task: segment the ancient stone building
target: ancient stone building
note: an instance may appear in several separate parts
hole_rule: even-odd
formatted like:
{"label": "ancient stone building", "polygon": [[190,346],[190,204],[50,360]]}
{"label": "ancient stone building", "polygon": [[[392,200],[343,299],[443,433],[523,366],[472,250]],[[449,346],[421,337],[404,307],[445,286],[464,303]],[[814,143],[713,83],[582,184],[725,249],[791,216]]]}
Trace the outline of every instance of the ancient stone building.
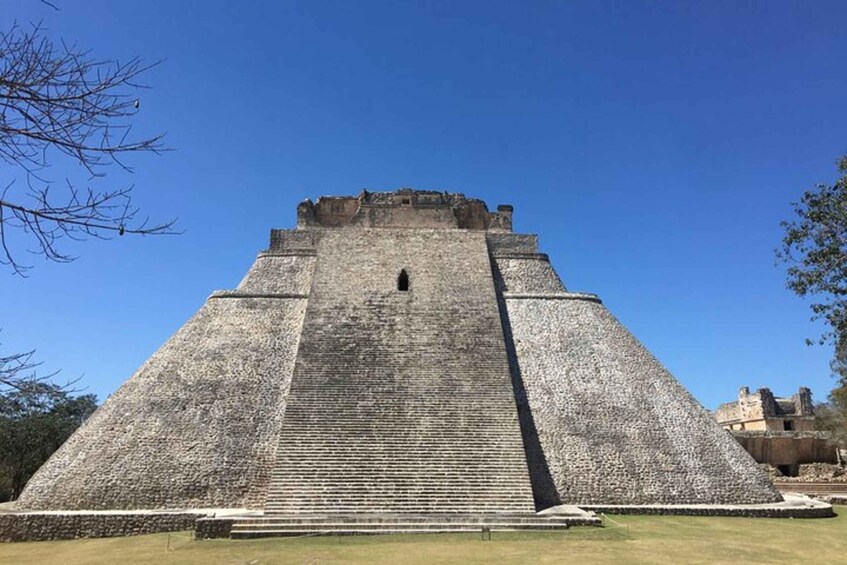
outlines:
{"label": "ancient stone building", "polygon": [[738,401],[721,404],[715,412],[715,418],[720,425],[731,432],[733,436],[757,462],[769,464],[778,468],[783,475],[796,476],[800,464],[823,462],[834,464],[837,460],[836,446],[831,442],[831,433],[815,431],[815,418],[810,389],[801,386],[797,394],[787,397],[775,397],[768,388],[761,388],[752,394],[747,386],[739,390]]}
{"label": "ancient stone building", "polygon": [[786,398],[776,398],[768,388],[761,388],[751,394],[748,387],[741,387],[737,401],[721,404],[715,413],[715,417],[721,426],[729,430],[786,431],[814,431],[814,412],[810,389],[801,386],[797,394]]}
{"label": "ancient stone building", "polygon": [[272,230],[269,249],[261,252],[237,289],[214,292],[199,311],[118,390],[33,477],[17,504],[20,509],[55,510],[203,508],[247,508],[279,515],[319,513],[479,513],[526,514],[557,505],[744,504],[780,502],[781,497],[751,458],[593,295],[568,291],[531,234],[512,233],[512,206],[500,206],[490,213],[484,202],[457,194],[404,189],[391,193],[365,192],[353,197],[325,197],[298,205],[296,229]]}

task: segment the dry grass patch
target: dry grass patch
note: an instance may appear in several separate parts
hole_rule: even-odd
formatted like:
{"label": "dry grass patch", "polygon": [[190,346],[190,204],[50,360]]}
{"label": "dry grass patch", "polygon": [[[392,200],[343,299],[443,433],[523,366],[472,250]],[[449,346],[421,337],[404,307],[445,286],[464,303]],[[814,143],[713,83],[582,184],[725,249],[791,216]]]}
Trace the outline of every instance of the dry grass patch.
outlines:
{"label": "dry grass patch", "polygon": [[0,545],[0,563],[29,564],[60,563],[64,565],[115,564],[189,564],[255,565],[280,564],[382,563],[425,564],[458,563],[468,564],[593,562],[620,565],[624,563],[786,563],[845,563],[844,549],[847,538],[847,507],[836,507],[837,518],[808,520],[652,516],[613,516],[607,528],[576,528],[561,532],[493,532],[491,541],[482,541],[478,534],[454,534],[287,538],[194,541],[188,532],[121,538],[6,544]]}

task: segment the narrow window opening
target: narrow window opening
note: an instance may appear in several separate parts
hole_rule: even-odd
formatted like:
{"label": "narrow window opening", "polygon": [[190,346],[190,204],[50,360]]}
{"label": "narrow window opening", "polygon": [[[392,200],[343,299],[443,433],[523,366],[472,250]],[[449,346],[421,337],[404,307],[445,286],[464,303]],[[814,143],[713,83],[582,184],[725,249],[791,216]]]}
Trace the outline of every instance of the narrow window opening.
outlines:
{"label": "narrow window opening", "polygon": [[398,277],[397,283],[397,287],[399,291],[409,291],[409,278],[407,272],[403,268]]}

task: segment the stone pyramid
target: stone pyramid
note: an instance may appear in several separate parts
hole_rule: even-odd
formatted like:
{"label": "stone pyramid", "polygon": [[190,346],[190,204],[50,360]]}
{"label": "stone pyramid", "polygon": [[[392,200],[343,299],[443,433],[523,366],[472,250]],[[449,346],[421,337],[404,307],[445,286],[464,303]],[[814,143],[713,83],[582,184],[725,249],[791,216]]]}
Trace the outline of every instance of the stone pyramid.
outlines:
{"label": "stone pyramid", "polygon": [[323,198],[299,204],[296,230],[272,230],[271,241],[235,291],[217,291],[37,472],[18,501],[17,509],[54,510],[241,508],[264,510],[266,515],[338,513],[532,513],[555,505],[742,504],[777,502],[782,498],[748,455],[634,337],[606,310],[596,295],[568,292],[531,235],[512,233],[512,208],[505,205],[490,213],[484,202],[457,194],[402,189],[394,192]]}

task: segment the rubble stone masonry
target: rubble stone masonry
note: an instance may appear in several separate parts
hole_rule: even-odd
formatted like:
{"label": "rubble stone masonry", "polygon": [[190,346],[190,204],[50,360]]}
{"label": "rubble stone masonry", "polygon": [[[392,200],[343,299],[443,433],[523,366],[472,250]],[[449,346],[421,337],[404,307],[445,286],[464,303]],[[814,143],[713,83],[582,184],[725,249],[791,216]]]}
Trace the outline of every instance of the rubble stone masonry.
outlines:
{"label": "rubble stone masonry", "polygon": [[[29,481],[17,509],[56,510],[226,508],[264,509],[266,513],[460,512],[529,513],[554,505],[737,504],[774,502],[782,499],[749,455],[606,309],[595,295],[568,292],[532,235],[511,233],[512,208],[505,205],[490,213],[483,202],[455,194],[405,189],[392,193],[372,193],[307,201],[298,207],[298,229],[272,231],[270,248],[261,253],[237,289],[214,292],[196,314],[111,396]],[[406,291],[398,283],[402,270],[409,279]]]}

